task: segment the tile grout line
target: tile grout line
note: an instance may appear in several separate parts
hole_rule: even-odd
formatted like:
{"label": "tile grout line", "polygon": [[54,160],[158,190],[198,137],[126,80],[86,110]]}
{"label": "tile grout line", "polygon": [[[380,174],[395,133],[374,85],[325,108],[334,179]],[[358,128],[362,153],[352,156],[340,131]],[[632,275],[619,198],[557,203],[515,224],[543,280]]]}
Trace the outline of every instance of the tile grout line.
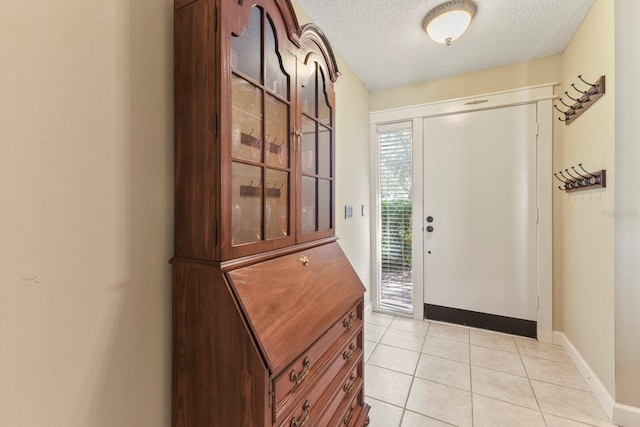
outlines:
{"label": "tile grout line", "polygon": [[[417,378],[463,391],[467,391],[457,387],[420,377],[417,377],[417,370],[423,355],[453,362],[464,363],[459,360],[452,359],[448,357],[426,353],[422,351],[429,337],[444,340],[451,342],[465,343],[458,339],[430,334],[432,331],[431,325],[438,323],[427,322],[426,334],[417,333],[413,330],[399,329],[391,326],[396,319],[394,316],[388,326],[374,325],[385,329],[380,339],[381,340],[371,343],[375,344],[371,354],[375,351],[379,344],[407,351],[414,353],[418,353],[418,360],[414,368],[408,393],[406,397],[400,418],[400,426],[405,420],[405,416],[409,411],[407,407],[408,401]],[[474,395],[483,396],[483,394],[474,392],[473,387],[473,366],[477,366],[471,363],[471,346],[475,345],[480,348],[484,348],[511,354],[517,354],[524,371],[525,376],[490,368],[479,366],[481,368],[521,378],[526,378],[535,399],[538,412],[542,418],[544,425],[547,425],[547,420],[541,408],[540,400],[533,387],[531,373],[524,361],[524,357],[544,362],[549,362],[554,364],[576,366],[572,363],[559,360],[552,355],[548,355],[543,352],[544,348],[540,349],[543,353],[533,351],[536,354],[525,354],[532,353],[525,348],[523,354],[523,349],[519,346],[517,337],[511,337],[514,341],[517,352],[508,351],[501,347],[487,345],[486,343],[477,343],[473,344],[471,341],[471,328],[465,328],[469,334],[469,341],[467,342],[468,354],[469,384],[471,400],[471,426],[475,425],[474,414]],[[418,351],[402,347],[381,343],[384,336],[391,330],[422,336],[422,348]],[[535,381],[569,390],[591,394],[589,391],[564,384],[559,384],[545,380],[536,379]],[[534,409],[530,407],[496,398],[491,396],[485,397],[508,404],[530,410]],[[373,366],[404,374],[405,372],[397,371],[377,365],[371,364]],[[571,421],[577,421],[572,418],[559,415],[555,415],[561,418]],[[425,415],[419,412],[420,415],[432,419],[436,419]],[[385,402],[390,405],[395,405]]]}
{"label": "tile grout line", "polygon": [[[408,400],[416,378],[424,379],[416,376],[419,360],[416,365],[409,390],[405,404],[403,413],[400,422],[400,427],[402,426],[402,422],[404,421],[404,417],[407,411],[413,412],[429,419],[435,420],[447,425],[453,425],[447,421],[432,417],[418,412],[410,411],[407,407]],[[426,341],[431,324],[431,322],[427,322],[429,326],[427,328],[427,332],[425,335],[423,342],[423,348]],[[446,384],[438,383],[439,382],[423,379],[426,381],[430,381],[434,383],[443,385],[447,386]],[[423,354],[428,355],[428,354],[420,352],[420,357]],[[451,387],[456,389],[461,390],[455,387]],[[448,360],[452,360],[444,358],[442,359]]]}
{"label": "tile grout line", "polygon": [[[416,374],[418,366],[420,359],[421,358],[419,357],[415,367],[413,373],[410,386],[404,404],[403,412],[401,418],[399,427],[401,426],[404,419],[405,414],[407,410],[407,406],[409,398],[411,394],[416,377]],[[423,346],[427,336],[425,333],[425,336],[423,340]],[[430,327],[430,322],[427,327],[427,334]],[[420,352],[420,357],[421,355],[422,353]]]}
{"label": "tile grout line", "polygon": [[542,411],[540,403],[538,397],[532,384],[531,381],[530,375],[526,365],[523,359],[523,355],[520,351],[517,340],[514,339],[515,343],[516,343],[516,347],[518,350],[521,362],[525,371],[526,377],[532,392],[534,396],[534,398],[538,407],[539,412],[546,427],[547,421]]}
{"label": "tile grout line", "polygon": [[[400,419],[400,421],[398,427],[401,427],[402,423],[403,423],[407,408],[406,408],[413,384],[415,380],[415,374],[419,361],[419,357],[418,360],[414,369],[414,372],[412,376],[411,383],[409,387],[409,391],[408,392],[402,408],[402,413]],[[391,323],[392,324],[395,319],[395,316]]]}

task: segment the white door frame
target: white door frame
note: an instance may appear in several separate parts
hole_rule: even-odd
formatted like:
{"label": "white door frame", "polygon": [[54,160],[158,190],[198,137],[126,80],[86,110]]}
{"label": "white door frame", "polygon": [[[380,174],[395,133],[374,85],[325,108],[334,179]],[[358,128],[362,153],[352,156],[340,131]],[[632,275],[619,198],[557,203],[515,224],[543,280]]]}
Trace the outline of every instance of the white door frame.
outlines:
{"label": "white door frame", "polygon": [[[412,259],[423,260],[423,234],[422,230],[423,204],[422,188],[423,184],[423,119],[435,116],[490,109],[521,104],[536,104],[538,129],[537,142],[537,177],[536,194],[539,217],[537,232],[537,284],[539,304],[537,322],[537,335],[539,341],[552,342],[553,330],[552,239],[552,130],[553,121],[552,101],[555,97],[552,89],[558,83],[550,83],[535,86],[419,105],[380,111],[370,112],[370,134],[372,147],[377,147],[377,125],[405,121],[413,121],[413,246]],[[377,150],[372,150],[372,192],[371,196],[372,216],[371,230],[376,244],[372,246],[372,284],[378,287],[379,275],[378,254],[380,238],[378,211],[379,211],[379,185]],[[414,286],[414,318],[423,320],[424,308],[423,280],[424,275],[422,262],[413,264],[413,281],[420,286]],[[374,306],[376,306],[376,292],[372,292]]]}

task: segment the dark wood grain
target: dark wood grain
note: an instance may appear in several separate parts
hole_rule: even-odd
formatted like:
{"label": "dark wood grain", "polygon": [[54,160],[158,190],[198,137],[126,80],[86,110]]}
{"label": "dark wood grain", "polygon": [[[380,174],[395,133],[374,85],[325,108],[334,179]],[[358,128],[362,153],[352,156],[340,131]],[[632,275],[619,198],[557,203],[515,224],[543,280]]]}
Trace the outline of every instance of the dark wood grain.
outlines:
{"label": "dark wood grain", "polygon": [[[300,28],[290,0],[174,0],[175,210],[175,246],[173,260],[173,362],[172,427],[259,427],[290,426],[290,421],[309,415],[308,426],[321,426],[344,415],[347,403],[356,401],[351,426],[363,427],[368,421],[368,408],[363,399],[363,295],[366,290],[335,239],[335,95],[333,85],[339,73],[331,47],[322,32],[313,24]],[[281,68],[290,76],[289,99],[280,98],[289,108],[291,132],[301,128],[301,85],[304,79],[296,74],[308,63],[317,63],[326,84],[323,90],[332,111],[327,127],[332,133],[330,175],[318,177],[332,182],[331,207],[331,228],[303,235],[300,231],[301,205],[301,151],[290,148],[291,165],[279,168],[291,174],[289,185],[289,236],[236,246],[231,245],[232,158],[231,154],[232,102],[230,53],[233,35],[243,34],[253,7],[260,7],[263,20],[274,23],[277,52]],[[262,110],[266,112],[268,87],[261,81],[250,81],[262,94]],[[306,357],[312,359],[305,380],[291,383],[291,370],[304,374]],[[271,166],[257,161],[247,163],[265,170]],[[357,397],[344,390],[345,382],[352,385]],[[308,265],[299,261],[302,254],[309,259]],[[257,191],[251,197],[262,195]]]}
{"label": "dark wood grain", "polygon": [[174,284],[173,289],[173,340],[174,344],[173,359],[173,427],[191,426],[214,427],[233,424],[244,426],[270,425],[264,421],[268,413],[268,372],[219,270],[197,264],[173,263]]}
{"label": "dark wood grain", "polygon": [[[290,186],[290,236],[238,246],[231,245],[231,167],[229,142],[231,138],[231,66],[230,62],[231,34],[242,34],[248,23],[248,15],[252,7],[259,6],[273,23],[276,30],[277,46],[282,66],[291,77],[290,81],[292,130],[301,128],[301,106],[294,98],[299,95],[295,74],[296,62],[317,61],[327,79],[324,90],[331,108],[331,124],[335,121],[335,97],[333,85],[338,73],[334,55],[324,35],[316,26],[309,24],[300,29],[289,2],[285,0],[256,0],[240,4],[233,0],[200,0],[193,2],[176,0],[174,27],[175,166],[175,256],[206,260],[226,260],[244,257],[335,235],[335,214],[332,208],[330,229],[302,235],[300,231],[300,187],[300,153],[292,150],[289,155],[294,161]],[[335,163],[332,159],[332,184],[331,205],[335,205]],[[335,150],[335,133],[333,133],[332,158]]]}
{"label": "dark wood grain", "polygon": [[216,238],[218,219],[220,186],[218,144],[212,128],[215,120],[217,95],[215,83],[217,74],[215,54],[216,34],[213,30],[214,11],[210,1],[200,0],[176,11],[174,19],[174,86],[175,130],[175,204],[175,255],[180,257],[217,260]]}
{"label": "dark wood grain", "polygon": [[317,25],[313,23],[307,23],[302,27],[301,40],[301,45],[307,56],[309,52],[316,52],[322,55],[324,59],[321,63],[329,71],[328,75],[330,78],[331,82],[336,82],[340,74],[337,65],[335,55],[325,35]]}
{"label": "dark wood grain", "polygon": [[[296,400],[296,396],[306,393],[308,386],[313,385],[315,381],[328,383],[346,362],[341,356],[344,349],[357,340],[356,336],[342,327],[341,321],[339,321],[308,349],[303,352],[294,362],[286,367],[273,381],[273,389],[276,413],[282,412],[282,407],[290,406],[289,400]],[[299,383],[291,381],[291,372],[305,372],[303,361],[308,360],[308,366],[303,380]],[[361,319],[358,325],[354,325],[357,330],[361,330]]]}
{"label": "dark wood grain", "polygon": [[198,0],[174,0],[174,10],[177,10],[188,5],[197,1]]}
{"label": "dark wood grain", "polygon": [[[358,302],[362,296],[364,288],[349,262],[337,243],[330,243],[304,252],[291,254],[283,257],[227,273],[256,332],[257,337],[265,351],[268,363],[275,373],[293,361],[292,356],[299,354],[327,330],[327,326],[332,324]],[[302,254],[309,258],[309,265],[303,265],[299,259]]]}

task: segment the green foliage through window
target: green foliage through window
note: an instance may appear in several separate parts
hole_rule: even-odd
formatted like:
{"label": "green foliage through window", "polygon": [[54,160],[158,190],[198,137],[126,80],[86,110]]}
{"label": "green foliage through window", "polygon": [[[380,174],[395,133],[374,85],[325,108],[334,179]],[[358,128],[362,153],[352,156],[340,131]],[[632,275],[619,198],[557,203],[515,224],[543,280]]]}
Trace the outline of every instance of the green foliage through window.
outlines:
{"label": "green foliage through window", "polygon": [[397,200],[383,200],[381,209],[382,241],[383,264],[388,264],[389,269],[392,265],[405,266],[411,266],[412,254],[412,201],[407,199],[401,199]]}
{"label": "green foliage through window", "polygon": [[380,190],[381,208],[379,213],[381,230],[381,274],[380,305],[385,308],[408,312],[412,311],[412,174],[412,131],[410,127],[379,132],[379,144]]}

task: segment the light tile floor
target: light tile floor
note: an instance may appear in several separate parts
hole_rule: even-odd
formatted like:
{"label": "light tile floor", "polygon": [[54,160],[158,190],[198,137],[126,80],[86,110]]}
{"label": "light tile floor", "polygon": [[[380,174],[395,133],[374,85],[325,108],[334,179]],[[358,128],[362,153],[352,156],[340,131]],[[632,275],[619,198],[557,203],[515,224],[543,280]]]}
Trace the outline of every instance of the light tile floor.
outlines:
{"label": "light tile floor", "polygon": [[436,322],[421,321],[379,313],[365,315],[365,399],[371,406],[371,427],[463,426],[484,427],[515,427],[542,426],[557,427],[612,426],[601,406],[562,347],[520,337]]}

